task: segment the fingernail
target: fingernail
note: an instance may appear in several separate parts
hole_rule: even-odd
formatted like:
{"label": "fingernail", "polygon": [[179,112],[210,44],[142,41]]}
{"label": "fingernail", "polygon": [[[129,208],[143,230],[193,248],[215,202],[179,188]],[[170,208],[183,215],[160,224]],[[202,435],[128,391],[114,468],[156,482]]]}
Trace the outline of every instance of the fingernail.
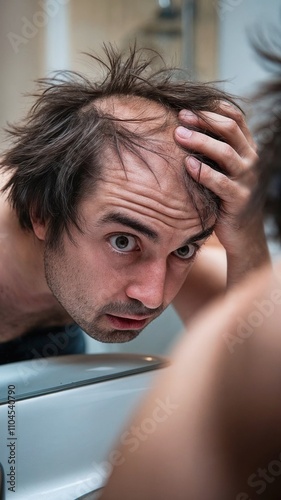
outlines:
{"label": "fingernail", "polygon": [[182,126],[180,126],[176,128],[176,131],[178,136],[183,138],[187,138],[191,136],[193,132],[193,131]]}
{"label": "fingernail", "polygon": [[186,119],[194,117],[195,115],[192,111],[188,110],[184,110],[186,109],[179,111],[179,116],[183,118],[187,118]]}
{"label": "fingernail", "polygon": [[188,165],[189,165],[191,169],[196,170],[198,170],[200,167],[200,161],[197,159],[191,156],[188,160]]}

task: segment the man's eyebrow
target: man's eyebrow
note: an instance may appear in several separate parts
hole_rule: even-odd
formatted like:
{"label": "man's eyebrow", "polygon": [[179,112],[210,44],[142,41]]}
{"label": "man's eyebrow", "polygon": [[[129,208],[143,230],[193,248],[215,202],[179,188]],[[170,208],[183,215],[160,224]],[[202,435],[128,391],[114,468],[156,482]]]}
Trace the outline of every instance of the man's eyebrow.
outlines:
{"label": "man's eyebrow", "polygon": [[117,212],[110,212],[101,218],[100,223],[118,223],[124,226],[126,226],[142,234],[155,242],[159,240],[159,234],[153,230],[146,225],[134,218]]}
{"label": "man's eyebrow", "polygon": [[[99,223],[117,223],[130,228],[139,232],[155,242],[159,241],[159,237],[158,233],[153,230],[146,225],[134,218],[117,212],[110,212],[102,217]],[[208,237],[212,234],[214,230],[214,226],[212,226],[188,238],[183,242],[182,246],[194,243]]]}
{"label": "man's eyebrow", "polygon": [[196,242],[209,237],[213,232],[215,226],[214,225],[210,227],[188,238],[187,239],[183,245],[184,246],[188,244],[196,243]]}

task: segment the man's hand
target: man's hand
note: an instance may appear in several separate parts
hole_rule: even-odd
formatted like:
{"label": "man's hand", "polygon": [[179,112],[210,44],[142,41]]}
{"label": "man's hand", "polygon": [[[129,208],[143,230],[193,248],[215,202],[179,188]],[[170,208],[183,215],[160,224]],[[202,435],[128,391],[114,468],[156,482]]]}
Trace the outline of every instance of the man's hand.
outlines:
{"label": "man's hand", "polygon": [[[186,158],[186,168],[192,177],[215,193],[221,200],[221,206],[220,215],[215,228],[215,232],[220,242],[226,250],[227,260],[227,284],[231,285],[239,281],[250,271],[260,267],[269,262],[269,255],[263,225],[262,209],[252,218],[241,218],[241,214],[247,205],[252,192],[258,181],[256,172],[253,167],[257,159],[256,147],[245,121],[242,113],[228,103],[222,102],[217,113],[207,112],[202,112],[200,117],[183,109],[178,116],[183,126],[176,127],[175,138],[180,145],[188,150],[199,153],[216,162],[223,172],[221,173],[213,169],[205,163],[201,163],[191,155]],[[206,131],[221,139],[215,139],[206,135]],[[199,128],[202,132],[191,130],[189,128]]]}

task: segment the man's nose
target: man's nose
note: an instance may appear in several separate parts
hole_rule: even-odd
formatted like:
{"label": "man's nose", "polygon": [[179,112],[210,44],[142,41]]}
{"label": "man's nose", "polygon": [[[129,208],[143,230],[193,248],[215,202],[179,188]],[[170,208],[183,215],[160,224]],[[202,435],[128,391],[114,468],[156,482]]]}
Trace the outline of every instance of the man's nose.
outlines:
{"label": "man's nose", "polygon": [[135,277],[126,288],[126,293],[128,297],[140,301],[145,306],[150,309],[155,309],[163,305],[166,288],[167,272],[167,268],[166,263],[159,262],[141,267]]}

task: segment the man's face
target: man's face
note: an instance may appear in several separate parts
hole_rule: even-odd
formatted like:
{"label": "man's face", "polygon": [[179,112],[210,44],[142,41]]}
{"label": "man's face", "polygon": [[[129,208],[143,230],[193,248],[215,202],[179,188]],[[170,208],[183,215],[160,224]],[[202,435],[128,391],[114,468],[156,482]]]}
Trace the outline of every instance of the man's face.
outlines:
{"label": "man's face", "polygon": [[[192,204],[183,181],[182,171],[184,152],[174,144],[172,126],[164,132],[158,133],[159,147],[169,155],[169,163],[158,154],[142,151],[145,162],[130,152],[123,153],[123,167],[116,153],[107,152],[103,178],[97,182],[94,193],[81,202],[79,212],[82,222],[83,234],[73,227],[72,232],[74,243],[64,234],[61,250],[55,250],[45,247],[45,269],[47,282],[54,295],[74,320],[92,337],[102,342],[123,342],[131,340],[169,305],[179,291],[193,263],[198,249],[205,242],[206,234],[202,229],[198,214]],[[210,220],[208,228],[215,222]]]}

